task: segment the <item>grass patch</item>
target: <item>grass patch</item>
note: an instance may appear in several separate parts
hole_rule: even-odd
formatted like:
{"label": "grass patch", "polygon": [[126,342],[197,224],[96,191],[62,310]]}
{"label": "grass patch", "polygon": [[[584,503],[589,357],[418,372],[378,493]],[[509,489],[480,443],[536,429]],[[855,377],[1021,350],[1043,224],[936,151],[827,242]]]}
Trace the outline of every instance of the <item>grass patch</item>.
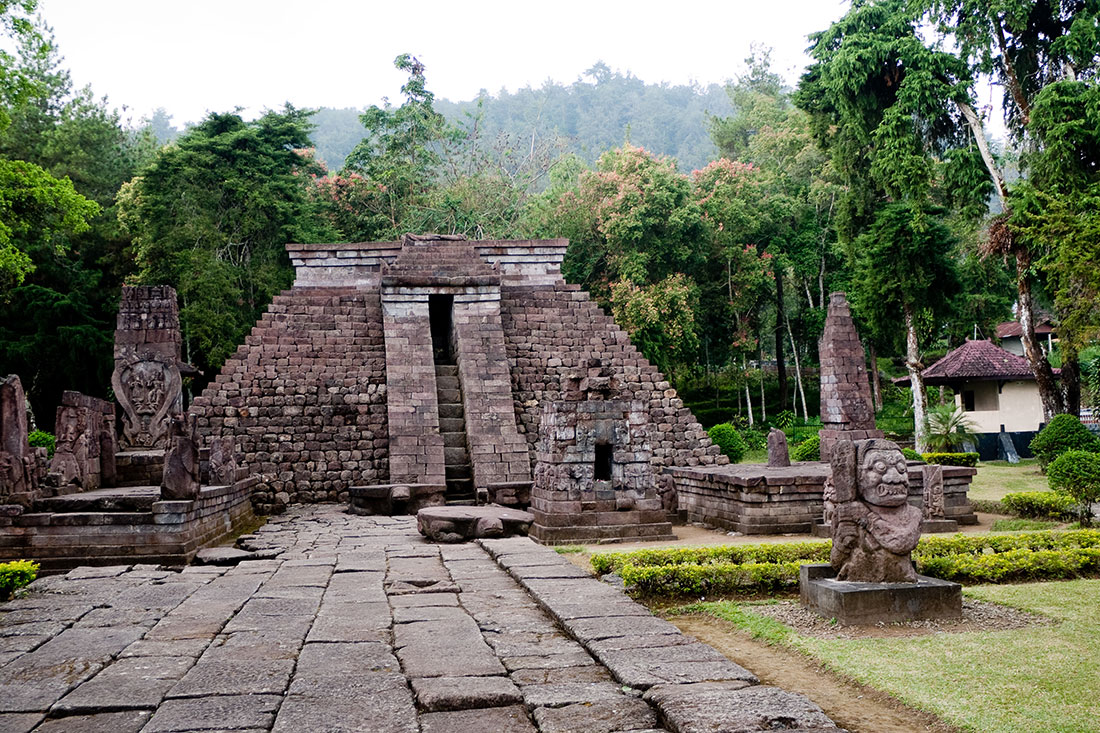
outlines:
{"label": "grass patch", "polygon": [[1046,476],[1041,473],[1036,459],[1022,459],[1019,464],[1010,464],[1004,461],[980,462],[977,468],[977,472],[969,489],[968,496],[971,500],[983,500],[998,501],[1009,493],[1028,491],[1045,491],[1049,490]]}
{"label": "grass patch", "polygon": [[586,552],[586,547],[579,545],[564,545],[553,547],[554,551],[560,554],[581,554]]}
{"label": "grass patch", "polygon": [[1061,523],[1049,520],[1029,519],[999,519],[992,522],[991,531],[1000,532],[1030,531],[1035,530],[1048,530],[1057,528]]}
{"label": "grass patch", "polygon": [[795,633],[791,628],[772,618],[751,613],[751,607],[761,603],[739,603],[728,601],[716,601],[691,604],[668,609],[665,614],[672,616],[679,615],[700,614],[713,616],[729,622],[751,635],[753,639],[776,645],[788,644]]}
{"label": "grass patch", "polygon": [[738,463],[767,463],[767,451],[765,447],[764,449],[750,449],[746,451]]}
{"label": "grass patch", "polygon": [[932,713],[965,730],[1011,733],[1096,731],[1100,713],[1100,615],[1095,613],[1100,601],[1100,580],[1092,579],[1002,586],[978,586],[967,589],[970,596],[1058,619],[1059,624],[1004,631],[935,634],[908,638],[821,639],[803,636],[782,624],[752,613],[752,605],[723,602],[694,604],[685,608],[729,621],[757,637],[803,651],[836,672],[890,694],[913,707]]}

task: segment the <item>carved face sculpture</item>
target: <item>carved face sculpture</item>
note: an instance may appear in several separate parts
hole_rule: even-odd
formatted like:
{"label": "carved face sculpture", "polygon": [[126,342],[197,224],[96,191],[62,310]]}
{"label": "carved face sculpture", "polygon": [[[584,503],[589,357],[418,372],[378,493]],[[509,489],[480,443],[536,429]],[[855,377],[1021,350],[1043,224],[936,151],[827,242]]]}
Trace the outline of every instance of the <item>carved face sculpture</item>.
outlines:
{"label": "carved face sculpture", "polygon": [[128,386],[129,394],[135,413],[148,418],[156,414],[166,398],[166,378],[163,366],[159,363],[146,361],[135,364],[131,371]]}
{"label": "carved face sculpture", "polygon": [[859,489],[863,500],[870,504],[884,507],[901,506],[907,502],[908,492],[908,476],[906,460],[900,450],[877,447],[869,447],[864,454],[859,479]]}

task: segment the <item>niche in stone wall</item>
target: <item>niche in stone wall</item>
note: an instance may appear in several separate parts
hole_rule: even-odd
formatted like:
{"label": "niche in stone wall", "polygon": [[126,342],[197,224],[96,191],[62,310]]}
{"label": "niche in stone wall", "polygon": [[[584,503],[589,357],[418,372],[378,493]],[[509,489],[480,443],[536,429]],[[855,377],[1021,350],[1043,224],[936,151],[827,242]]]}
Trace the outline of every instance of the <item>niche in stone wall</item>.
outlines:
{"label": "niche in stone wall", "polygon": [[429,318],[433,349],[434,360],[438,363],[453,364],[455,360],[453,321],[453,312],[454,296],[450,294],[429,294]]}
{"label": "niche in stone wall", "polygon": [[595,458],[594,462],[593,477],[595,481],[612,481],[613,446],[606,442],[597,442],[594,447]]}

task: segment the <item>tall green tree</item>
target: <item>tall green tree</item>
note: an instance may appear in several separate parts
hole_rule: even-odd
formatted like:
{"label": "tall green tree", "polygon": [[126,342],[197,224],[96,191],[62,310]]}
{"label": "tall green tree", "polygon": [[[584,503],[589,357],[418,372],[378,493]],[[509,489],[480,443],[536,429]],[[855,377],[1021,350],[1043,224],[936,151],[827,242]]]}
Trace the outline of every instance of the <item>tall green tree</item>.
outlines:
{"label": "tall green tree", "polygon": [[272,111],[249,123],[234,113],[214,113],[157,154],[154,160],[123,188],[120,199],[122,221],[133,238],[140,282],[174,285],[181,299],[181,319],[187,360],[206,372],[218,369],[239,344],[276,293],[290,285],[293,273],[284,246],[289,242],[333,241],[335,234],[322,218],[317,203],[307,195],[307,180],[319,171],[309,157],[297,152],[309,145],[310,112],[287,106],[281,111]]}
{"label": "tall green tree", "polygon": [[[1047,148],[1051,142],[1062,151],[1052,153],[1056,158],[1076,143],[1045,124],[1033,125],[1035,108],[1044,106],[1043,97],[1060,97],[1059,90],[1045,90],[1062,82],[1093,84],[1100,64],[1100,6],[1092,0],[913,0],[911,7],[938,30],[949,44],[956,46],[975,74],[988,74],[1007,91],[1003,98],[1005,122],[1023,153],[1020,161],[1024,182],[1016,192],[1006,182],[1003,167],[985,143],[982,118],[964,104],[959,107],[966,124],[971,128],[1004,213],[992,222],[985,251],[1014,260],[1017,289],[1017,310],[1025,352],[1040,390],[1046,416],[1078,410],[1080,394],[1076,351],[1083,339],[1072,334],[1080,319],[1066,314],[1067,351],[1062,358],[1063,391],[1058,388],[1050,364],[1035,333],[1035,288],[1049,279],[1048,290],[1065,292],[1073,286],[1058,281],[1067,270],[1059,266],[1058,243],[1034,225],[1038,200],[1030,169],[1033,161],[1050,158]],[[1051,213],[1052,218],[1064,220],[1066,202],[1052,190],[1046,196],[1056,210]],[[1084,208],[1071,215],[1086,220],[1090,209]],[[1016,216],[1017,205],[1029,211]],[[1082,160],[1088,159],[1088,150],[1080,150]],[[1086,123],[1085,116],[1077,116],[1078,123]],[[1080,302],[1063,298],[1060,303]]]}
{"label": "tall green tree", "polygon": [[794,100],[812,116],[814,134],[831,158],[847,187],[838,205],[838,232],[851,260],[864,275],[854,280],[856,307],[875,333],[900,328],[906,333],[906,365],[911,379],[917,448],[924,449],[927,397],[921,377],[920,319],[950,298],[956,282],[946,256],[952,240],[931,200],[943,168],[953,163],[946,151],[968,145],[948,105],[954,100],[969,101],[970,69],[959,57],[927,46],[918,35],[916,20],[903,0],[856,0],[847,14],[827,30],[811,36],[813,64],[802,78]]}

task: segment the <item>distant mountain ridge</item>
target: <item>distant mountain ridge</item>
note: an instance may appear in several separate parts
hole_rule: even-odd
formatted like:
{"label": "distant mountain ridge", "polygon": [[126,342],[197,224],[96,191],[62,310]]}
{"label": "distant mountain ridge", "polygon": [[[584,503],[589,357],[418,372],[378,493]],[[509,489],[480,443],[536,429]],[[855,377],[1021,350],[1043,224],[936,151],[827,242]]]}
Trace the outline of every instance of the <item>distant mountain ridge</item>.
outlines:
{"label": "distant mountain ridge", "polygon": [[[628,141],[649,151],[674,157],[683,173],[703,167],[718,154],[708,132],[707,115],[726,117],[734,111],[723,86],[648,84],[629,74],[614,72],[600,62],[569,86],[547,80],[540,88],[525,88],[513,93],[501,89],[495,96],[483,91],[477,99],[461,102],[437,99],[434,107],[452,123],[468,126],[479,113],[478,130],[486,141],[504,134],[515,140],[529,140],[533,132],[540,138],[561,136],[566,148],[592,165],[603,151]],[[312,119],[317,126],[312,134],[317,156],[331,170],[339,170],[346,156],[364,135],[358,117],[362,110],[321,108]]]}

